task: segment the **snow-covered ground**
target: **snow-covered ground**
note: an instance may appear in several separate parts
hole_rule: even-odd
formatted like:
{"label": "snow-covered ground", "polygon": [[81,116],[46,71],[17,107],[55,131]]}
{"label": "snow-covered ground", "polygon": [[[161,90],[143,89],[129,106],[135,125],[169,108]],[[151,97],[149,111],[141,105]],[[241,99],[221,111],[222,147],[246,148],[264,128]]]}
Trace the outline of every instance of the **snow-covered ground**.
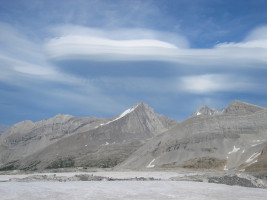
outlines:
{"label": "snow-covered ground", "polygon": [[138,177],[137,178],[143,177],[144,178],[149,178],[151,177],[155,179],[168,180],[173,177],[182,177],[191,175],[202,174],[198,172],[199,173],[190,172],[192,173],[173,172],[169,172],[153,171],[155,172],[147,171],[131,171],[127,172],[113,171],[104,171],[102,172],[76,172],[56,173],[42,173],[28,174],[18,175],[20,174],[12,175],[0,175],[0,181],[8,181],[9,179],[16,178],[23,178],[27,177],[31,175],[53,175],[66,177],[70,177],[81,174],[86,174],[95,176],[99,176],[112,178],[119,179],[126,179]]}
{"label": "snow-covered ground", "polygon": [[[220,184],[216,184],[204,182],[176,181],[177,180],[196,175],[207,175],[203,172],[197,171],[142,171],[101,171],[97,172],[77,172],[29,174],[0,175],[0,200],[61,200],[65,199],[78,200],[86,200],[95,199],[99,200],[110,199],[124,199],[136,199],[149,199],[154,200],[161,199],[165,200],[169,199],[202,200],[213,200],[236,199],[249,200],[253,199],[258,200],[266,200],[267,193],[266,189],[251,188],[236,186],[231,186]],[[54,178],[57,177],[73,177],[80,174],[114,178],[122,181],[74,181],[60,182]],[[160,179],[160,181],[156,180],[152,181],[132,181],[120,180],[122,179],[141,178],[139,177],[148,178]],[[32,175],[52,177],[52,179],[38,179],[30,178]],[[24,179],[25,182],[20,182],[20,179],[28,177],[30,179]],[[66,181],[67,179],[62,178],[61,181]]]}
{"label": "snow-covered ground", "polygon": [[169,181],[91,181],[87,182],[0,182],[0,200],[63,200],[67,199],[76,200],[88,200],[92,199],[96,200],[115,199],[131,200],[146,199],[156,200],[161,199],[165,200],[169,199],[202,200],[223,200],[236,199],[249,200],[253,199],[258,200],[266,200],[267,194],[267,190],[264,189],[248,188],[236,186],[231,186],[199,182]]}

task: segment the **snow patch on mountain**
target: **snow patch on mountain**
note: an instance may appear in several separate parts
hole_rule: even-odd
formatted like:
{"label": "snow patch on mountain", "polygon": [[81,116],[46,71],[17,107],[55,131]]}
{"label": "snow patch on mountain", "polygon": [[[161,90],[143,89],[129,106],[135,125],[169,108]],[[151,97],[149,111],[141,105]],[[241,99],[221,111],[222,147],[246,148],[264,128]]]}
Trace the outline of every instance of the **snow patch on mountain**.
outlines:
{"label": "snow patch on mountain", "polygon": [[259,156],[260,156],[261,153],[259,152],[257,152],[253,154],[246,160],[246,163],[250,163],[251,162]]}
{"label": "snow patch on mountain", "polygon": [[236,152],[240,150],[240,148],[237,148],[234,146],[232,151],[227,154],[231,154]]}
{"label": "snow patch on mountain", "polygon": [[196,115],[201,115],[201,112],[197,112]]}
{"label": "snow patch on mountain", "polygon": [[220,115],[224,113],[224,108],[223,110],[219,110],[212,108],[211,108],[207,106],[204,106],[200,108],[194,113],[193,114],[192,116],[196,116],[203,115],[209,116]]}
{"label": "snow patch on mountain", "polygon": [[151,164],[154,163],[155,159],[153,159],[147,166],[147,168],[154,168],[156,166]]}
{"label": "snow patch on mountain", "polygon": [[[107,125],[122,118],[127,115],[134,111],[140,104],[138,104],[126,110],[122,113],[116,118],[112,120],[105,123],[100,124],[100,126],[102,126]],[[95,127],[98,128],[99,126]]]}

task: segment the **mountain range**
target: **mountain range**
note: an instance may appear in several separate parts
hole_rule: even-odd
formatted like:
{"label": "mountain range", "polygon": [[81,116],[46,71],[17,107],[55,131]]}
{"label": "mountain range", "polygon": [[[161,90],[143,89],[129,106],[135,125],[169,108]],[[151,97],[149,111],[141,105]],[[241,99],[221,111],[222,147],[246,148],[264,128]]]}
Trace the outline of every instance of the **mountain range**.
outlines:
{"label": "mountain range", "polygon": [[267,109],[262,107],[238,101],[233,101],[224,109],[218,110],[204,106],[199,109],[188,119],[180,123],[167,117],[157,114],[148,105],[141,103],[136,104],[119,115],[111,118],[104,118],[88,117],[80,118],[69,115],[60,114],[52,118],[37,122],[25,121],[16,124],[7,130],[0,137],[0,170],[16,169],[33,170],[72,167],[113,167],[120,169],[174,168],[178,167],[189,168],[199,168],[225,170],[233,170],[255,172],[267,172]]}
{"label": "mountain range", "polygon": [[135,169],[157,167],[166,167],[207,168],[211,169],[248,171],[265,172],[267,168],[267,109],[262,107],[245,103],[238,101],[233,101],[227,108],[218,111],[207,107],[201,108],[187,120],[176,125],[161,135],[154,138],[139,149],[124,162],[119,166],[123,168],[130,168]]}
{"label": "mountain range", "polygon": [[113,167],[124,160],[141,146],[149,139],[167,130],[178,122],[158,114],[154,113],[153,109],[142,103],[138,103],[117,116],[107,119],[92,117],[79,118],[68,115],[60,114],[52,118],[33,123],[32,121],[24,121],[16,124],[0,137],[0,161],[2,165],[2,169],[25,169],[29,170],[64,167]]}

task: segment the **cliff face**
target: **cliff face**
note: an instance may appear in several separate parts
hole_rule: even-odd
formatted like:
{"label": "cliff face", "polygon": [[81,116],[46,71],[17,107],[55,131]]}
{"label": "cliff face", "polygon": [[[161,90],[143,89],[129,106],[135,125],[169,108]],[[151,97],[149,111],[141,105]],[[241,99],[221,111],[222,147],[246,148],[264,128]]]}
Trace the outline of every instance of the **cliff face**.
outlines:
{"label": "cliff face", "polygon": [[201,168],[212,168],[224,170],[232,169],[243,170],[248,170],[252,171],[258,167],[252,167],[260,164],[259,168],[264,171],[262,162],[265,158],[265,152],[267,145],[267,109],[257,106],[237,101],[233,101],[222,113],[216,115],[204,114],[196,115],[170,129],[163,134],[151,140],[119,166],[123,168],[132,168],[169,167],[180,166],[178,167]]}

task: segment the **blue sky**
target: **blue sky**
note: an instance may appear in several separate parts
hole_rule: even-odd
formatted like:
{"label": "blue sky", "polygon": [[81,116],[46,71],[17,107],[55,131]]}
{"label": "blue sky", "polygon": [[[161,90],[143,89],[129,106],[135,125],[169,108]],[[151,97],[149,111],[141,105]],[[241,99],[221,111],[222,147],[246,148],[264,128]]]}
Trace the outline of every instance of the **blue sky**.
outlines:
{"label": "blue sky", "polygon": [[157,112],[181,121],[185,119],[198,108],[203,105],[222,109],[233,100],[239,100],[267,107],[267,11],[267,2],[263,0],[152,0],[8,0],[0,0],[0,124],[10,125],[23,120],[37,121],[61,113],[82,116],[110,117],[118,114],[137,102],[143,102],[150,105]]}

